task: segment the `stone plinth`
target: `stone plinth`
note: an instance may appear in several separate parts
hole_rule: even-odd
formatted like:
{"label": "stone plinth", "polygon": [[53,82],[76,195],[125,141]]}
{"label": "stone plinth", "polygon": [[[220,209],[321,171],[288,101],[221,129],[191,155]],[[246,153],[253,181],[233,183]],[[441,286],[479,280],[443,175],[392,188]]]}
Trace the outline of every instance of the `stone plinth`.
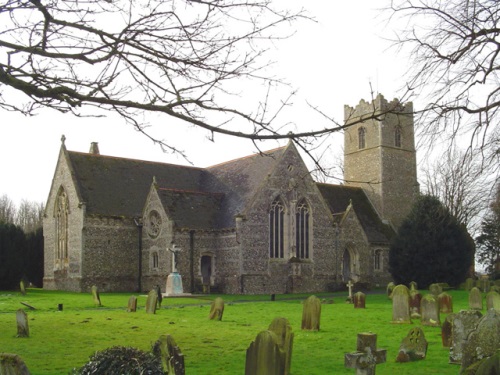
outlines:
{"label": "stone plinth", "polygon": [[168,275],[167,279],[166,288],[166,296],[184,295],[182,294],[184,294],[183,290],[182,279],[181,275],[177,272],[172,272],[172,273]]}

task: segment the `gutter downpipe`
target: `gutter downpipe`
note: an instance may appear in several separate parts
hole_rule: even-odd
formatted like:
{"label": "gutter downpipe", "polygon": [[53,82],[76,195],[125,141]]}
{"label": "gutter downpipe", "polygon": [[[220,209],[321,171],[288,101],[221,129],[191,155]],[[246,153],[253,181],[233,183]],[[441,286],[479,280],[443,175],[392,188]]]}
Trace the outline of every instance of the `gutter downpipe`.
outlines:
{"label": "gutter downpipe", "polygon": [[190,258],[190,292],[194,294],[194,236],[195,232],[194,230],[190,230],[189,234],[189,238]]}
{"label": "gutter downpipe", "polygon": [[138,292],[141,292],[142,288],[142,232],[143,224],[141,219],[134,218],[134,222],[138,229],[138,278],[137,282],[138,288]]}

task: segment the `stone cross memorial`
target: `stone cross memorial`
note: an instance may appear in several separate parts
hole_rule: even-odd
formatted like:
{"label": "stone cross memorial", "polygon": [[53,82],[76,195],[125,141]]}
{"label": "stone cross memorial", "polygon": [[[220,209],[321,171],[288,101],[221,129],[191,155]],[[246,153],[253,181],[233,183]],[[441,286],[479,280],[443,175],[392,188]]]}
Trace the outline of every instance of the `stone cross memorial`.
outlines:
{"label": "stone cross memorial", "polygon": [[350,303],[354,303],[353,302],[352,288],[354,285],[350,279],[349,281],[346,285],[348,288],[348,297],[346,301],[346,302]]}
{"label": "stone cross memorial", "polygon": [[376,366],[378,364],[385,363],[387,351],[384,349],[376,349],[377,334],[370,333],[359,333],[357,336],[357,351],[355,352],[345,354],[345,367],[356,369],[356,375],[374,375]]}
{"label": "stone cross memorial", "polygon": [[167,279],[166,288],[166,295],[169,296],[180,295],[184,294],[183,292],[182,277],[178,271],[178,260],[181,250],[182,249],[173,244],[171,248],[167,248],[172,254],[172,272],[168,275]]}

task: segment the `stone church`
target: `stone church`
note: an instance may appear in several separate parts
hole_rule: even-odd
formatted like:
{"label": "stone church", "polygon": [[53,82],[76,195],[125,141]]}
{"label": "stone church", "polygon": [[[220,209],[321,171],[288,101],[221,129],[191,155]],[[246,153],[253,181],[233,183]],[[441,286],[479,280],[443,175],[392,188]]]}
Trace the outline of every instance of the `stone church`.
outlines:
{"label": "stone church", "polygon": [[332,290],[350,280],[371,285],[384,284],[391,279],[388,269],[388,251],[391,238],[410,208],[418,191],[412,105],[389,102],[380,95],[371,102],[362,101],[355,107],[344,106],[347,123],[359,120],[362,115],[381,114],[372,119],[347,127],[344,132],[344,184],[338,185],[314,182],[292,141],[283,147],[205,168],[199,168],[100,155],[97,143],[93,143],[88,153],[67,150],[63,139],[46,207],[43,227],[45,240],[44,288],[86,292],[95,284],[102,291],[146,291],[159,284],[165,292],[165,282],[172,269],[172,248],[178,249],[177,268],[182,277],[184,291],[194,293],[210,288],[212,292],[243,294],[315,292]]}

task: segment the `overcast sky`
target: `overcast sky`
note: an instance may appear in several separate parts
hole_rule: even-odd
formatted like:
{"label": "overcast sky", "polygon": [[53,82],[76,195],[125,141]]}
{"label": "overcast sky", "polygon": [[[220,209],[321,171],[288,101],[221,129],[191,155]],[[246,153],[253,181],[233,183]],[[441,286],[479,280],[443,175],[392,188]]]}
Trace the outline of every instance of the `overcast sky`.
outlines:
{"label": "overcast sky", "polygon": [[[370,96],[370,81],[375,92],[381,93],[389,100],[398,96],[400,88],[403,84],[402,76],[407,68],[407,57],[396,52],[384,38],[395,35],[386,22],[387,15],[378,10],[387,4],[387,0],[355,0],[343,1],[307,0],[279,0],[279,4],[305,7],[318,22],[301,22],[295,25],[296,33],[292,38],[279,44],[275,58],[278,72],[299,91],[286,115],[297,124],[298,129],[311,127],[324,120],[314,114],[306,104],[306,100],[341,121],[344,104],[355,105],[363,98],[368,100]],[[66,138],[66,146],[69,150],[88,152],[91,141],[99,142],[100,154],[182,164],[187,162],[177,156],[164,153],[156,146],[118,118],[82,119],[48,110],[40,112],[36,117],[28,118],[0,110],[0,161],[1,165],[0,196],[6,194],[18,205],[22,198],[45,203],[49,191],[60,147],[62,133]],[[208,140],[206,132],[194,130],[190,125],[174,124],[166,115],[149,119],[160,138],[173,141],[180,149],[184,149],[195,166],[204,167],[251,154],[256,150],[250,142],[216,135],[215,143]],[[279,146],[277,142],[269,142],[261,145],[263,150]],[[341,147],[340,137],[331,140],[333,150]]]}

